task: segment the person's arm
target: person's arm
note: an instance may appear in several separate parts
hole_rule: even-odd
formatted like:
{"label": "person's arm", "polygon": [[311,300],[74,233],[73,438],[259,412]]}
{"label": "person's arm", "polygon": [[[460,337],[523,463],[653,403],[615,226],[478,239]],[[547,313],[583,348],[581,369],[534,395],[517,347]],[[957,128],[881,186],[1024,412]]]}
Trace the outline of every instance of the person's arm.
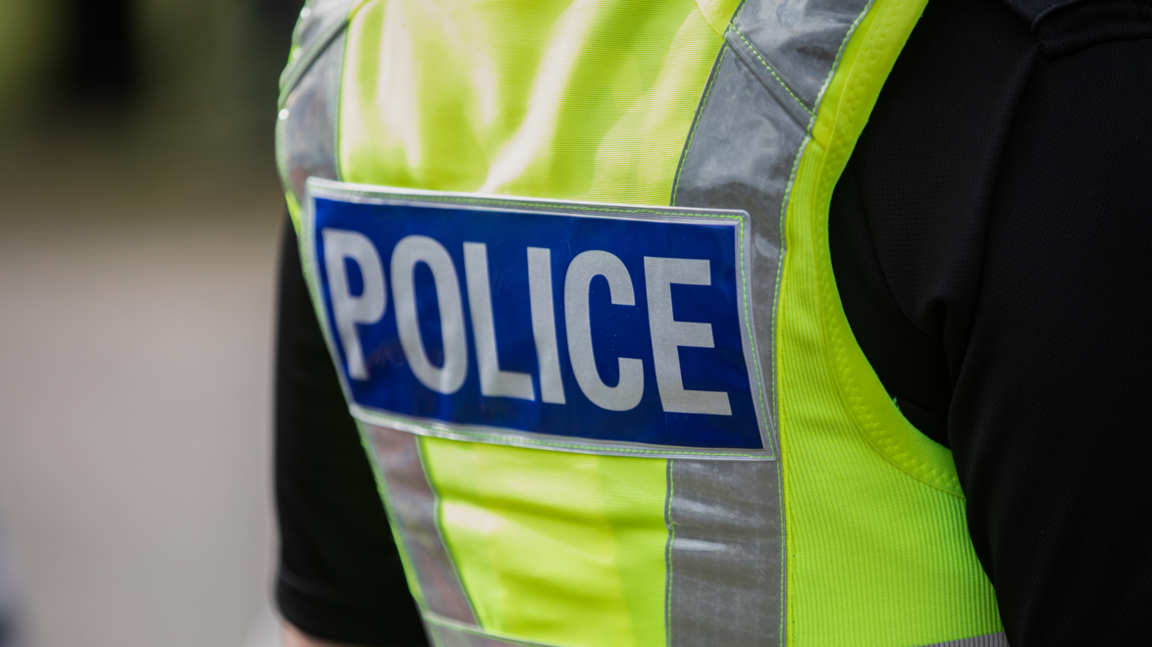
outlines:
{"label": "person's arm", "polygon": [[1037,64],[1011,124],[989,212],[981,280],[965,357],[959,367],[949,420],[949,433],[961,483],[967,496],[969,529],[976,551],[994,583],[1007,634],[1014,647],[1101,644],[1147,644],[1152,633],[1152,538],[1147,521],[1152,514],[1152,437],[1148,412],[1152,394],[1152,299],[1152,111],[1152,12],[1146,2],[1086,3],[1055,13],[1039,27],[1044,58]]}
{"label": "person's arm", "polygon": [[[354,644],[369,647],[417,647],[427,644],[418,610],[408,589],[403,568],[357,427],[349,413],[302,274],[293,225],[286,222],[281,258],[276,351],[275,404],[275,487],[280,537],[280,557],[276,588],[277,603],[287,626],[285,639],[304,645]],[[323,638],[336,643],[314,642]]]}
{"label": "person's arm", "polygon": [[1052,12],[1034,31],[1003,3],[990,0],[932,0],[896,63],[834,198],[828,229],[833,263],[849,323],[881,380],[914,425],[952,450],[966,498],[969,531],[976,553],[996,590],[1001,618],[1012,647],[1146,644],[1152,632],[1152,547],[1147,520],[1152,514],[1152,443],[1148,412],[1152,382],[1152,302],[1146,297],[1152,274],[1152,7],[1137,0],[1083,2]]}

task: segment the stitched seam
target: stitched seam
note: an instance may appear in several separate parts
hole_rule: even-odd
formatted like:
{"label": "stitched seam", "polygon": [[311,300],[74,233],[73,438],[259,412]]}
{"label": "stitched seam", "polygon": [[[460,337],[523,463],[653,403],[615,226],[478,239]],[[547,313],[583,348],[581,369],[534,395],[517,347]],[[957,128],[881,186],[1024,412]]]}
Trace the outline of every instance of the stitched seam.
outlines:
{"label": "stitched seam", "polygon": [[[859,388],[856,374],[850,370],[847,347],[850,342],[842,335],[840,330],[833,329],[830,338],[834,374],[839,376],[837,380],[837,390],[844,405],[851,414],[857,427],[869,444],[887,461],[908,476],[949,496],[965,499],[955,476],[942,472],[917,456],[910,456],[908,449],[889,429],[878,423],[871,407],[867,406],[858,394]],[[820,309],[820,318],[825,319],[829,316],[828,309],[835,307],[832,298],[838,299],[838,293],[829,276],[820,276],[823,305]],[[821,194],[833,190],[836,178],[831,178],[827,172],[829,166],[825,158],[819,185],[813,188],[814,193]],[[871,9],[870,3],[861,13],[853,29]],[[877,25],[884,18],[891,19],[885,14],[877,16]],[[844,106],[854,108],[859,98]],[[820,226],[814,222],[814,228],[818,230]],[[892,10],[899,7],[898,1]],[[836,137],[832,134],[830,142]]]}
{"label": "stitched seam", "polygon": [[[775,289],[772,315],[773,349],[775,352],[777,340],[778,328],[777,322],[782,295],[781,291],[787,247],[786,212],[803,155],[808,145],[813,139],[811,135],[807,134],[800,144],[796,154],[781,204],[779,220],[780,242],[780,251],[775,279]],[[772,368],[773,372],[773,384],[775,388],[776,402],[777,442],[783,444],[779,439],[780,433],[780,401],[777,369],[775,361]],[[774,351],[773,358],[777,358]]]}
{"label": "stitched seam", "polygon": [[780,252],[776,274],[775,291],[772,314],[773,374],[774,394],[776,398],[776,425],[778,452],[780,462],[778,470],[778,504],[781,526],[780,534],[783,539],[780,550],[781,558],[779,643],[780,647],[786,647],[787,606],[786,601],[788,564],[787,517],[786,519],[787,505],[785,498],[782,417],[777,365],[782,358],[775,352],[779,330],[778,321],[780,305],[783,299],[782,290],[785,260],[787,256],[787,247],[786,212],[802,158],[807,147],[813,139],[810,133],[812,125],[815,121],[815,114],[808,127],[809,132],[802,141],[796,154],[781,204],[779,220],[780,242]]}
{"label": "stitched seam", "polygon": [[[885,460],[909,477],[947,495],[963,499],[955,477],[943,474],[917,457],[910,457],[907,446],[894,437],[890,430],[877,422],[870,407],[864,404],[860,395],[857,375],[850,368],[847,348],[848,340],[838,328],[833,328],[828,335],[828,356],[831,361],[833,374],[839,376],[836,380],[838,396],[864,438]],[[830,316],[829,309],[836,306],[831,300],[837,293],[828,276],[819,276],[822,306],[818,309],[822,329],[828,330],[827,320]],[[827,176],[820,180],[820,185],[813,188],[814,194],[832,190],[831,182]],[[826,163],[821,173],[828,168]],[[814,224],[814,231],[820,227]]]}
{"label": "stitched seam", "polygon": [[682,152],[680,163],[674,183],[671,202],[675,205],[677,198],[680,180],[688,153],[691,148],[698,126],[716,79],[719,75],[720,67],[727,52],[726,44],[722,44],[718,60],[716,62],[714,72],[710,78],[703,97],[700,103],[700,109],[695,116],[689,136],[689,138]]}
{"label": "stitched seam", "polygon": [[[749,301],[750,284],[747,277],[747,271],[743,253],[744,236],[743,227],[743,222],[741,222],[740,232],[741,250],[741,279],[745,288],[743,297],[745,326],[748,331],[748,335],[750,339],[752,355],[758,389],[758,398],[760,402],[763,416],[767,416],[769,412],[767,398],[764,388],[763,377],[751,316],[752,307]],[[772,453],[775,458],[777,454],[769,438],[769,442],[764,443],[764,448]],[[769,344],[774,344],[774,340],[770,340]]]}
{"label": "stitched seam", "polygon": [[688,140],[682,151],[674,182],[671,200],[671,204],[675,205],[677,197],[680,179],[683,172],[683,168],[689,152],[713,86],[719,75],[721,65],[730,47],[727,42],[727,33],[735,29],[733,23],[743,10],[748,0],[742,0],[720,36],[722,40],[721,47],[709,77],[705,92],[699,104],[693,121]]}
{"label": "stitched seam", "polygon": [[[583,444],[552,442],[507,434],[480,432],[465,430],[453,430],[445,432],[433,426],[396,417],[372,412],[370,417],[385,421],[394,421],[402,426],[414,427],[425,430],[429,436],[440,437],[461,436],[478,439],[494,439],[498,441],[506,441],[497,444],[517,446],[523,445],[587,450],[591,449],[605,452],[639,454],[690,456],[708,456],[762,458],[768,458],[767,454],[758,454],[743,452],[733,452],[681,451],[673,447],[665,450],[655,450],[611,447],[592,444]],[[387,424],[361,418],[353,411],[352,416],[367,424],[386,426]],[[508,440],[516,441],[509,444]]]}
{"label": "stitched seam", "polygon": [[[689,214],[673,211],[664,211],[653,209],[634,209],[597,207],[585,205],[571,205],[541,202],[504,200],[481,198],[443,197],[419,195],[415,196],[405,196],[393,194],[387,196],[427,202],[520,206],[527,206],[554,209],[561,209],[573,211],[591,211],[615,213],[646,214],[678,217],[682,216],[719,218],[740,220],[740,216],[727,214],[703,213],[693,213]],[[363,197],[380,197],[369,193],[357,191],[340,191],[340,192]],[[317,196],[323,200],[325,196]]]}
{"label": "stitched seam", "polygon": [[779,601],[780,608],[779,617],[779,647],[786,647],[786,634],[785,629],[787,622],[786,591],[786,581],[788,569],[787,550],[788,549],[786,511],[784,497],[784,480],[783,453],[781,449],[781,459],[777,471],[777,482],[778,506],[780,522],[780,557],[781,561],[779,583]]}
{"label": "stitched seam", "polygon": [[[875,3],[875,0],[868,0],[867,3],[847,30],[838,50],[832,66],[821,87],[816,99],[815,109],[817,110],[827,89],[840,66],[844,52],[849,41],[866,15],[867,15]],[[814,121],[810,126],[814,125]]]}
{"label": "stitched seam", "polygon": [[804,104],[791,89],[777,74],[774,69],[770,66],[760,53],[747,39],[738,29],[733,28],[732,30],[741,40],[745,45],[769,72],[773,77],[785,90],[801,107],[807,113],[814,116],[814,112]]}
{"label": "stitched seam", "polygon": [[[573,205],[557,203],[481,198],[448,197],[417,195],[410,198],[420,201],[451,203],[496,205],[505,206],[526,206],[569,210],[574,211],[591,211],[615,213],[646,214],[669,216],[680,216],[689,215],[693,217],[708,217],[740,220],[739,216],[730,214],[700,213],[685,214],[681,212],[639,208],[633,209],[621,208],[599,207],[588,205]],[[367,197],[378,197],[366,192],[348,191],[346,193]],[[386,194],[403,199],[410,197],[396,194]]]}
{"label": "stitched seam", "polygon": [[735,29],[734,23],[737,21],[748,4],[748,0],[742,0],[741,4],[737,8],[729,22],[728,29]]}

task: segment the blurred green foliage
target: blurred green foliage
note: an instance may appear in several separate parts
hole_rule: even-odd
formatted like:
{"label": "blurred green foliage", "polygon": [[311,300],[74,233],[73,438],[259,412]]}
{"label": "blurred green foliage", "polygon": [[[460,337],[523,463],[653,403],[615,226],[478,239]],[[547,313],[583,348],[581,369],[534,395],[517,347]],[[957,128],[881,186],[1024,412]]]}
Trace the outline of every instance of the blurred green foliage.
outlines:
{"label": "blurred green foliage", "polygon": [[[271,200],[269,211],[278,212],[281,197],[273,154],[279,75],[289,55],[291,32],[304,0],[0,0],[0,192],[7,196],[0,220],[18,216],[20,195],[33,202],[55,201],[62,212],[72,209],[122,211],[132,204],[209,204],[224,197]],[[77,70],[88,74],[111,38],[94,26],[93,11],[118,3],[129,27],[119,30],[130,43],[129,82],[105,92],[89,78],[77,83]],[[118,12],[95,13],[98,20]]]}
{"label": "blurred green foliage", "polygon": [[50,0],[0,0],[0,120],[8,121],[18,117],[33,103],[32,99],[42,92],[46,84],[45,76],[52,72],[59,46],[59,19],[56,11],[57,3]]}
{"label": "blurred green foliage", "polygon": [[[139,77],[132,105],[122,107],[133,112],[132,119],[178,119],[195,130],[223,131],[232,137],[261,123],[271,124],[274,116],[278,73],[287,59],[292,24],[303,0],[130,0],[133,48],[138,58]],[[0,123],[17,123],[49,114],[83,112],[95,106],[77,105],[76,98],[60,86],[67,57],[89,55],[75,50],[69,12],[74,10],[75,0],[0,0]]]}

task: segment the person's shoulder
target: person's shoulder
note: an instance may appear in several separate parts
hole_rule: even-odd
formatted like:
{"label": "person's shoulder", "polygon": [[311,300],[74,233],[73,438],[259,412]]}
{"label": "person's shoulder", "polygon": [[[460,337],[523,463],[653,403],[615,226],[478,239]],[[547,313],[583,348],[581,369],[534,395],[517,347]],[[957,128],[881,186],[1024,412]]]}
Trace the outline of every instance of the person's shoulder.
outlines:
{"label": "person's shoulder", "polygon": [[1031,27],[1035,27],[1044,17],[1056,10],[1078,4],[1087,4],[1087,0],[1000,0],[1016,13],[1020,19]]}
{"label": "person's shoulder", "polygon": [[1113,41],[1152,38],[1152,4],[1147,0],[999,0],[1011,9],[1038,39],[1043,53],[1050,58],[1066,55],[1096,44]]}

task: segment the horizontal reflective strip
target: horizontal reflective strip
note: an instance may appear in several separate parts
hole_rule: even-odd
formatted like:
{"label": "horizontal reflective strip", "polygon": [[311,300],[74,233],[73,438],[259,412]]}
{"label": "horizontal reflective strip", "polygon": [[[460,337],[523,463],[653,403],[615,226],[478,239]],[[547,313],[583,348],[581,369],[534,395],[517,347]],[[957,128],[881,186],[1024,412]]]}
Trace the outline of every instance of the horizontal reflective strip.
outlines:
{"label": "horizontal reflective strip", "polygon": [[997,633],[932,644],[923,646],[924,647],[1010,647],[1004,632]]}
{"label": "horizontal reflective strip", "polygon": [[739,460],[754,461],[775,460],[775,456],[764,451],[756,452],[737,452],[718,450],[700,450],[696,448],[670,447],[664,448],[640,446],[633,443],[605,441],[585,441],[581,439],[540,433],[520,433],[488,427],[454,425],[450,427],[444,425],[432,424],[425,420],[372,411],[353,404],[349,409],[354,418],[366,424],[397,429],[416,435],[470,442],[475,442],[544,450],[610,456],[638,456],[646,458],[684,458],[706,460]]}

